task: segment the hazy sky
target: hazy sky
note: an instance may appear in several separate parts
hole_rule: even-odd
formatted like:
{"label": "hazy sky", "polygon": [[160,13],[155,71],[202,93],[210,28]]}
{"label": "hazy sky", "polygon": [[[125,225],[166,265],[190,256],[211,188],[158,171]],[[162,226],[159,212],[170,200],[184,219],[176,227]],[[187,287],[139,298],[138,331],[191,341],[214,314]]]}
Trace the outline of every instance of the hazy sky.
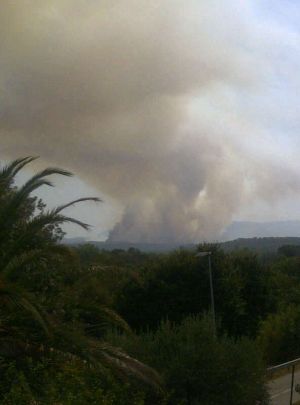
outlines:
{"label": "hazy sky", "polygon": [[[40,165],[57,165],[73,171],[79,180],[59,181],[55,197],[52,190],[42,194],[52,204],[87,194],[100,195],[105,201],[97,207],[90,205],[72,210],[73,214],[93,224],[94,228],[88,238],[103,238],[111,230],[110,239],[154,241],[196,241],[202,239],[216,239],[224,227],[234,219],[300,219],[300,110],[300,31],[299,26],[300,6],[298,1],[236,0],[219,1],[215,0],[161,0],[157,1],[135,0],[23,0],[17,2],[2,0],[0,4],[0,116],[1,160],[32,154],[41,156]],[[72,228],[69,234],[78,235],[82,232]]]}

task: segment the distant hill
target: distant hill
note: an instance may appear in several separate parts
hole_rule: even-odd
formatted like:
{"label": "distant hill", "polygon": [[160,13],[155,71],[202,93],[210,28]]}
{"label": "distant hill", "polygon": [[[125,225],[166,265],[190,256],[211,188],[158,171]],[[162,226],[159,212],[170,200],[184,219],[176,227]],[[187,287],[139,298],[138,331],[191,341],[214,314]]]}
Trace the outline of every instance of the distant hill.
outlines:
{"label": "distant hill", "polygon": [[[255,222],[245,221],[237,221],[228,226],[222,234],[220,244],[224,250],[228,251],[246,248],[258,252],[276,252],[278,248],[284,245],[300,245],[300,221]],[[128,250],[131,246],[145,252],[167,252],[182,247],[188,249],[192,249],[196,248],[197,244],[149,243],[134,243],[126,241],[113,242],[107,241],[88,241],[83,238],[67,238],[62,242],[72,245],[77,245],[85,243],[90,243],[96,246],[100,249],[109,250],[119,249]]]}
{"label": "distant hill", "polygon": [[117,241],[112,242],[106,241],[85,241],[76,244],[86,243],[90,243],[99,248],[100,249],[107,250],[112,251],[110,250],[118,249],[127,250],[132,247],[144,252],[166,252],[171,251],[177,248],[183,247],[188,249],[197,246],[194,244],[189,244],[181,245],[162,243],[134,243],[125,241],[121,241],[117,242]]}
{"label": "distant hill", "polygon": [[78,245],[82,244],[87,243],[86,239],[82,237],[78,237],[74,238],[64,238],[62,242],[65,244],[70,245]]}
{"label": "distant hill", "polygon": [[[219,243],[222,249],[227,252],[242,249],[248,249],[260,253],[275,253],[281,246],[300,246],[300,237],[266,237],[264,238],[240,238],[230,241]],[[102,250],[106,250],[111,251],[117,249],[127,250],[132,247],[144,252],[155,252],[159,253],[171,251],[181,247],[187,249],[196,249],[197,244],[175,245],[175,244],[143,243],[119,242],[110,242],[88,241],[80,239],[72,240],[65,239],[64,242],[71,245],[79,245],[85,243],[90,243]]]}
{"label": "distant hill", "polygon": [[262,238],[241,238],[230,241],[228,241],[221,243],[221,247],[226,251],[231,251],[241,249],[248,249],[260,253],[273,253],[277,252],[278,248],[285,246],[300,246],[300,237],[264,237]]}
{"label": "distant hill", "polygon": [[127,250],[132,247],[144,252],[168,252],[178,248],[183,247],[187,249],[192,249],[196,247],[196,244],[190,244],[156,243],[131,242],[127,241],[99,241],[87,240],[78,236],[77,238],[64,238],[62,242],[68,245],[72,245],[74,246],[88,243],[93,245],[97,247],[101,250],[106,250],[111,251],[117,249]]}
{"label": "distant hill", "polygon": [[240,221],[236,221],[227,227],[221,236],[221,241],[227,241],[236,239],[241,238],[246,238],[279,237],[300,237],[300,221],[285,221],[263,222]]}

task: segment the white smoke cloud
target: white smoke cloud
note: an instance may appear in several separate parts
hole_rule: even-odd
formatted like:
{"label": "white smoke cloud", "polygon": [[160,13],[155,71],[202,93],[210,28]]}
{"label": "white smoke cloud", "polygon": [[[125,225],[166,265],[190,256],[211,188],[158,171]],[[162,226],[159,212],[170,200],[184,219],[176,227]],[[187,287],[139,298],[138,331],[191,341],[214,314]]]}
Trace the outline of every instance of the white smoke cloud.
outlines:
{"label": "white smoke cloud", "polygon": [[[287,161],[288,150],[282,158],[282,140],[275,130],[273,120],[277,122],[277,129],[286,119],[290,104],[282,111],[272,97],[284,94],[281,90],[276,92],[275,84],[289,79],[290,66],[299,62],[299,35],[273,22],[257,18],[255,1],[236,2],[163,0],[159,1],[130,0],[108,1],[86,0],[29,0],[18,2],[3,0],[0,6],[0,36],[2,40],[0,51],[0,133],[3,157],[13,157],[37,153],[48,163],[54,163],[71,169],[92,185],[121,203],[124,208],[123,217],[111,232],[111,239],[154,241],[192,241],[215,238],[242,205],[258,199],[273,201],[285,194],[299,192],[299,170],[294,160]],[[287,47],[294,52],[293,59],[280,60]],[[294,110],[291,119],[299,117]]]}

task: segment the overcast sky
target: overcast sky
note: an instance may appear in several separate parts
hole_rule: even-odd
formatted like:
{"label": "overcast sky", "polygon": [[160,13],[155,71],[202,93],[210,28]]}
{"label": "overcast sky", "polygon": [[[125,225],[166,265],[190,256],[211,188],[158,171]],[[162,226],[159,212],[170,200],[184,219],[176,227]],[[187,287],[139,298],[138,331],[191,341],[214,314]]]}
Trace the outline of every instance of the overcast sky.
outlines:
{"label": "overcast sky", "polygon": [[[88,205],[75,209],[71,213],[93,224],[93,230],[87,237],[91,239],[103,239],[111,231],[110,238],[116,240],[185,242],[216,238],[233,219],[269,220],[300,219],[300,102],[300,31],[299,26],[300,6],[298,1],[250,0],[239,1],[163,0],[156,1],[136,0],[25,0],[16,2],[2,0],[0,4],[0,130],[1,146],[0,157],[3,161],[26,155],[40,155],[40,166],[57,165],[73,171],[78,179],[58,180],[56,192],[44,190],[42,195],[51,205],[89,194],[102,196],[104,202],[98,206]],[[70,235],[79,236],[83,231],[70,228]]]}

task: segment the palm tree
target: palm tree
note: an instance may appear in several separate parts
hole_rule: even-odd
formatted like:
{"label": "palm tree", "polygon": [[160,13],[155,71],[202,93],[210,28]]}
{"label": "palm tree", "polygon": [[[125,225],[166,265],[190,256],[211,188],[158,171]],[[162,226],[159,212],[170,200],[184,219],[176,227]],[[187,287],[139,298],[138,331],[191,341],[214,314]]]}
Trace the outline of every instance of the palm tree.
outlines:
{"label": "palm tree", "polygon": [[[1,305],[0,314],[0,356],[13,358],[22,355],[38,356],[48,354],[54,351],[67,358],[76,358],[98,367],[108,366],[125,374],[131,374],[157,387],[159,386],[159,378],[155,371],[127,355],[121,350],[112,346],[105,342],[76,332],[65,325],[63,328],[53,326],[33,295],[29,292],[16,281],[16,275],[21,272],[30,264],[44,260],[53,255],[70,255],[70,250],[65,246],[56,243],[53,237],[53,229],[65,223],[73,223],[87,230],[89,225],[74,218],[64,215],[63,211],[70,206],[83,202],[90,201],[99,202],[100,198],[94,197],[80,198],[51,210],[45,211],[35,214],[31,193],[43,186],[54,186],[48,178],[53,175],[72,176],[70,172],[54,167],[47,168],[34,175],[20,187],[14,187],[15,176],[26,166],[37,158],[30,156],[14,160],[0,170],[0,301]],[[22,325],[14,323],[17,308],[27,314],[35,324],[40,326],[39,336],[37,340],[32,339]],[[103,314],[106,320],[109,316],[114,323],[127,327],[126,322],[110,309],[102,307]]]}
{"label": "palm tree", "polygon": [[[77,203],[84,201],[101,201],[96,197],[82,198],[35,216],[29,216],[24,213],[30,202],[30,194],[42,186],[53,186],[47,177],[57,174],[67,176],[71,176],[71,172],[56,168],[48,168],[34,175],[23,185],[19,188],[12,188],[15,177],[20,170],[29,163],[37,159],[33,157],[27,157],[25,158],[17,159],[1,169],[0,174],[0,298],[5,304],[9,303],[20,306],[29,311],[39,322],[46,331],[46,324],[36,306],[29,298],[27,293],[10,281],[12,275],[21,270],[29,263],[36,259],[44,257],[54,253],[65,254],[68,252],[67,248],[51,242],[51,238],[48,237],[48,243],[36,243],[37,235],[46,235],[48,228],[68,222],[77,224],[85,229],[90,228],[87,224],[68,216],[63,215],[62,211],[66,208]],[[39,242],[44,239],[40,238]],[[35,239],[35,243],[31,242]]]}

